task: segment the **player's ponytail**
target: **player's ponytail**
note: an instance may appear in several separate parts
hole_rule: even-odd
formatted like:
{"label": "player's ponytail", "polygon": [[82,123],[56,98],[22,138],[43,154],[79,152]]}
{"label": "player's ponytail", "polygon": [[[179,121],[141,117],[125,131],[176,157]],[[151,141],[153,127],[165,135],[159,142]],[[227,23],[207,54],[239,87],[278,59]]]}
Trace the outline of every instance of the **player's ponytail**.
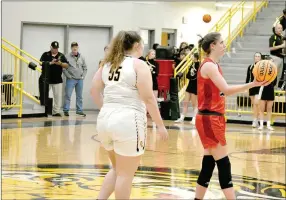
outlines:
{"label": "player's ponytail", "polygon": [[199,43],[199,49],[202,49],[208,56],[211,52],[211,50],[210,46],[213,42],[214,44],[220,39],[221,35],[221,34],[217,32],[213,32],[209,33],[205,36],[203,37],[199,35],[197,36],[201,37],[201,38],[198,43]]}
{"label": "player's ponytail", "polygon": [[133,31],[120,31],[113,40],[111,44],[110,50],[105,59],[103,65],[107,63],[110,63],[111,65],[111,71],[112,71],[116,70],[123,61],[125,56],[126,52],[132,50],[133,47],[136,42],[139,43],[141,42],[141,37],[137,32]]}

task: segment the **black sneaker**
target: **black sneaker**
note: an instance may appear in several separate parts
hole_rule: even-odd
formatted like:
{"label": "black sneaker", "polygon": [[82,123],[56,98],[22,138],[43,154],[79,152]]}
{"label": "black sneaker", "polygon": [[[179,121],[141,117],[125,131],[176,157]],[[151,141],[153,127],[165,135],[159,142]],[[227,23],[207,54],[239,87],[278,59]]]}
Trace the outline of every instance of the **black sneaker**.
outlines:
{"label": "black sneaker", "polygon": [[60,113],[56,113],[56,114],[51,115],[57,117],[62,117]]}
{"label": "black sneaker", "polygon": [[69,116],[69,112],[64,112],[65,117],[66,116]]}
{"label": "black sneaker", "polygon": [[84,117],[87,115],[82,112],[76,112],[77,115]]}

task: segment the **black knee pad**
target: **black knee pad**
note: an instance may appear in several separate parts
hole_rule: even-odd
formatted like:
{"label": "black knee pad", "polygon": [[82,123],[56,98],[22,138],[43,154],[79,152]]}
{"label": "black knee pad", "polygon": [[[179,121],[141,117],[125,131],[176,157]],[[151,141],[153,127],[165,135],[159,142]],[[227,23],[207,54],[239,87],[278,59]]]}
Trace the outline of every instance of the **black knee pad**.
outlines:
{"label": "black knee pad", "polygon": [[202,168],[198,179],[197,182],[200,185],[207,188],[208,186],[213,173],[213,171],[215,167],[215,161],[213,157],[214,156],[208,155],[203,157],[202,166]]}
{"label": "black knee pad", "polygon": [[224,189],[233,187],[231,171],[231,164],[227,155],[226,157],[225,157],[221,159],[216,161],[218,169],[219,182],[220,182],[221,189]]}

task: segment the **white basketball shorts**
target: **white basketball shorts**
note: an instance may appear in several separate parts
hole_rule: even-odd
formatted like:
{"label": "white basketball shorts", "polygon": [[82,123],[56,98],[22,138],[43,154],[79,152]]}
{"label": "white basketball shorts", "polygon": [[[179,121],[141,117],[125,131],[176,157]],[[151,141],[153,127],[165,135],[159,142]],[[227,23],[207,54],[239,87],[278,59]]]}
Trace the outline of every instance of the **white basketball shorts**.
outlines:
{"label": "white basketball shorts", "polygon": [[138,156],[143,154],[145,150],[146,141],[147,133],[147,119],[146,114],[143,113],[130,108],[113,108],[103,107],[100,111],[97,120],[97,126],[98,138],[104,148],[108,151],[114,150],[118,154],[124,156]]}

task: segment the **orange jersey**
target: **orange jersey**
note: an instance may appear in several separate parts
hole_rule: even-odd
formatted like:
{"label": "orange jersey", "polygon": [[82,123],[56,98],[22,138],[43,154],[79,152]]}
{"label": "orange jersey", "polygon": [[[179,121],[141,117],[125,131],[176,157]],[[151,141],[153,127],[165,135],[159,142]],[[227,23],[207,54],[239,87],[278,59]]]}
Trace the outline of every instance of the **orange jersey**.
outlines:
{"label": "orange jersey", "polygon": [[198,110],[202,111],[205,110],[216,112],[223,114],[225,113],[225,99],[224,95],[215,85],[211,80],[212,79],[206,79],[201,76],[201,71],[200,73],[201,68],[205,63],[210,62],[211,62],[217,65],[220,73],[222,74],[222,71],[220,66],[212,61],[210,58],[205,58],[200,67],[198,71],[197,78],[197,85],[198,105]]}

